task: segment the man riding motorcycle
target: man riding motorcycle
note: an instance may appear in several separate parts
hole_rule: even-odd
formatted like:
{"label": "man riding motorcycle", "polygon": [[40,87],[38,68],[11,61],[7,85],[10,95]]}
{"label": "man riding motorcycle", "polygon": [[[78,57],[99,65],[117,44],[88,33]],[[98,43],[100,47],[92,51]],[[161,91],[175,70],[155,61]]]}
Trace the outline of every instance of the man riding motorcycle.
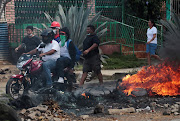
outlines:
{"label": "man riding motorcycle", "polygon": [[41,33],[42,39],[42,40],[45,45],[46,46],[42,47],[42,43],[35,49],[25,54],[30,54],[32,55],[36,53],[37,53],[37,51],[43,52],[38,56],[42,57],[43,63],[43,71],[42,73],[45,78],[46,82],[46,86],[49,87],[53,86],[52,85],[51,72],[51,70],[55,69],[56,65],[56,60],[59,58],[60,54],[60,48],[58,42],[53,39],[54,37],[54,33],[52,29],[53,28],[49,28],[45,30]]}

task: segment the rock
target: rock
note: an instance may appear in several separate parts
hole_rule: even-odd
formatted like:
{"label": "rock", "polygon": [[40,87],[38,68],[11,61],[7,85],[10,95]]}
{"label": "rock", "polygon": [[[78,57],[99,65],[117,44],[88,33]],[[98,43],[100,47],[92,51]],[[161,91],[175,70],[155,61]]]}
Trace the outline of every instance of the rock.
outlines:
{"label": "rock", "polygon": [[100,104],[96,105],[96,106],[94,110],[94,114],[100,113],[104,113],[104,106],[105,105]]}
{"label": "rock", "polygon": [[41,116],[41,112],[40,111],[36,111],[36,116]]}
{"label": "rock", "polygon": [[27,116],[29,117],[27,118],[34,119],[38,116],[38,117],[41,116],[41,112],[39,111],[35,111],[31,113]]}
{"label": "rock", "polygon": [[174,115],[179,115],[179,113],[178,112],[174,112]]}
{"label": "rock", "polygon": [[135,112],[135,108],[131,107],[132,108],[128,108],[118,109],[108,109],[108,113],[112,115],[115,114],[120,114],[121,115],[127,113],[134,113]]}
{"label": "rock", "polygon": [[168,104],[164,104],[165,109],[166,108],[170,107],[170,105]]}
{"label": "rock", "polygon": [[47,110],[46,113],[48,116],[52,115],[50,110]]}
{"label": "rock", "polygon": [[173,121],[180,121],[180,119],[172,119],[174,120],[170,120]]}
{"label": "rock", "polygon": [[142,109],[136,109],[136,112],[140,112],[144,110]]}
{"label": "rock", "polygon": [[147,92],[146,89],[140,88],[136,88],[136,89],[132,91],[132,94],[138,97],[143,96],[149,95],[148,94]]}
{"label": "rock", "polygon": [[59,118],[55,118],[52,120],[57,121],[61,121],[61,119]]}
{"label": "rock", "polygon": [[178,104],[174,104],[175,109],[176,108],[179,108],[179,105]]}
{"label": "rock", "polygon": [[36,109],[40,111],[42,113],[47,111],[48,107],[48,106],[43,105],[39,105],[39,107],[38,105]]}
{"label": "rock", "polygon": [[52,115],[50,116],[45,117],[49,120],[47,121],[52,121],[53,120],[53,116]]}
{"label": "rock", "polygon": [[177,102],[175,103],[180,105],[180,102]]}
{"label": "rock", "polygon": [[19,114],[20,114],[24,115],[22,114],[26,113],[26,109],[22,109]]}
{"label": "rock", "polygon": [[168,109],[166,109],[163,113],[163,115],[170,115],[171,113],[172,112]]}
{"label": "rock", "polygon": [[80,117],[85,120],[85,119],[89,118],[89,115],[81,115]]}
{"label": "rock", "polygon": [[179,111],[179,105],[177,104],[175,104],[171,106],[171,112],[174,112],[172,113],[177,112]]}
{"label": "rock", "polygon": [[171,110],[172,113],[177,112],[180,110],[175,108]]}

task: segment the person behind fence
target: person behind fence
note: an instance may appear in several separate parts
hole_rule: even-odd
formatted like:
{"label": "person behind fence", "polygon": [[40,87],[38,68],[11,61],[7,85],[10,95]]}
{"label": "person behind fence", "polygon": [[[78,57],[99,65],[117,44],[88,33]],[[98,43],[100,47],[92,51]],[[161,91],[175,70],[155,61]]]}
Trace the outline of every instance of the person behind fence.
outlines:
{"label": "person behind fence", "polygon": [[148,64],[150,67],[151,63],[151,57],[153,57],[161,61],[163,60],[159,57],[159,56],[155,54],[156,48],[157,50],[157,28],[155,26],[155,22],[153,20],[149,20],[148,24],[149,28],[147,30],[147,38],[146,49]]}
{"label": "person behind fence", "polygon": [[61,29],[60,30],[60,39],[59,43],[61,54],[56,63],[56,69],[58,78],[59,76],[58,82],[60,83],[64,83],[64,71],[70,70],[73,69],[74,65],[75,65],[76,55],[76,49],[74,44],[70,38],[70,34],[68,29],[69,28],[65,27]]}
{"label": "person behind fence", "polygon": [[100,58],[99,51],[98,47],[100,43],[100,41],[98,37],[95,33],[95,27],[93,25],[89,25],[88,27],[87,25],[87,35],[84,41],[83,42],[83,56],[85,59],[83,63],[83,73],[81,79],[80,86],[82,86],[83,85],[85,80],[87,76],[87,73],[92,71],[92,70],[97,74],[100,84],[104,83],[103,82],[103,77],[101,71],[101,65],[100,67],[101,63]]}
{"label": "person behind fence", "polygon": [[15,52],[17,52],[21,49],[22,49],[24,45],[22,44],[25,44],[25,47],[24,52],[21,53],[25,53],[28,52],[36,48],[41,42],[39,38],[33,34],[33,26],[27,26],[26,29],[27,36],[23,38],[22,42],[23,43],[19,45],[19,46],[15,48]]}
{"label": "person behind fence", "polygon": [[58,43],[60,41],[59,38],[60,40],[59,32],[60,28],[60,24],[56,21],[54,21],[52,22],[50,27],[53,29],[54,35],[54,41],[55,39]]}
{"label": "person behind fence", "polygon": [[45,45],[46,46],[42,47],[42,43],[36,48],[33,50],[25,54],[32,54],[30,55],[37,53],[37,51],[43,52],[38,56],[42,57],[43,63],[43,71],[42,73],[45,78],[46,84],[47,87],[51,87],[52,86],[51,71],[55,69],[56,65],[56,62],[60,55],[60,48],[58,42],[53,39],[54,37],[54,33],[52,29],[50,28],[43,30],[42,34],[41,32],[42,40]]}

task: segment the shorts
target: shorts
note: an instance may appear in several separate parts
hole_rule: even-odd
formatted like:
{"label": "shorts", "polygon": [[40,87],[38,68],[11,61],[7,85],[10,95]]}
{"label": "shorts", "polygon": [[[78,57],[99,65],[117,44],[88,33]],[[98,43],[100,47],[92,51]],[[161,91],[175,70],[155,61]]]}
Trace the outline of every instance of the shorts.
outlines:
{"label": "shorts", "polygon": [[150,44],[146,44],[146,53],[150,53],[150,55],[155,55],[156,50],[157,48],[157,44],[151,43]]}
{"label": "shorts", "polygon": [[97,74],[99,74],[101,70],[101,66],[100,55],[98,54],[99,55],[95,55],[89,58],[84,60],[83,65],[83,73],[86,72],[92,72],[93,71]]}

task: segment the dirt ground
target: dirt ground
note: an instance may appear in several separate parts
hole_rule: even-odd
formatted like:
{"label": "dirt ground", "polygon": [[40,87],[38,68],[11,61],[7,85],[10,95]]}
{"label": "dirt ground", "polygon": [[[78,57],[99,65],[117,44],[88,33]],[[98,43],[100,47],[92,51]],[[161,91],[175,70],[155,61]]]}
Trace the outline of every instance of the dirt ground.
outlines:
{"label": "dirt ground", "polygon": [[[163,108],[162,110],[158,110],[155,112],[139,112],[127,114],[121,115],[116,115],[98,114],[94,114],[88,116],[90,117],[84,120],[91,121],[180,121],[180,115],[177,115],[177,116],[173,114],[169,115],[163,115]],[[0,95],[1,93],[0,98],[2,98],[2,97],[5,92],[5,87],[6,83],[10,77],[11,75],[19,73],[18,72],[18,70],[17,70],[15,65],[13,65],[10,63],[6,61],[0,61],[0,70],[4,69],[8,69],[8,72],[5,74],[0,74],[0,89],[1,87]],[[112,82],[114,81],[113,79]]]}

